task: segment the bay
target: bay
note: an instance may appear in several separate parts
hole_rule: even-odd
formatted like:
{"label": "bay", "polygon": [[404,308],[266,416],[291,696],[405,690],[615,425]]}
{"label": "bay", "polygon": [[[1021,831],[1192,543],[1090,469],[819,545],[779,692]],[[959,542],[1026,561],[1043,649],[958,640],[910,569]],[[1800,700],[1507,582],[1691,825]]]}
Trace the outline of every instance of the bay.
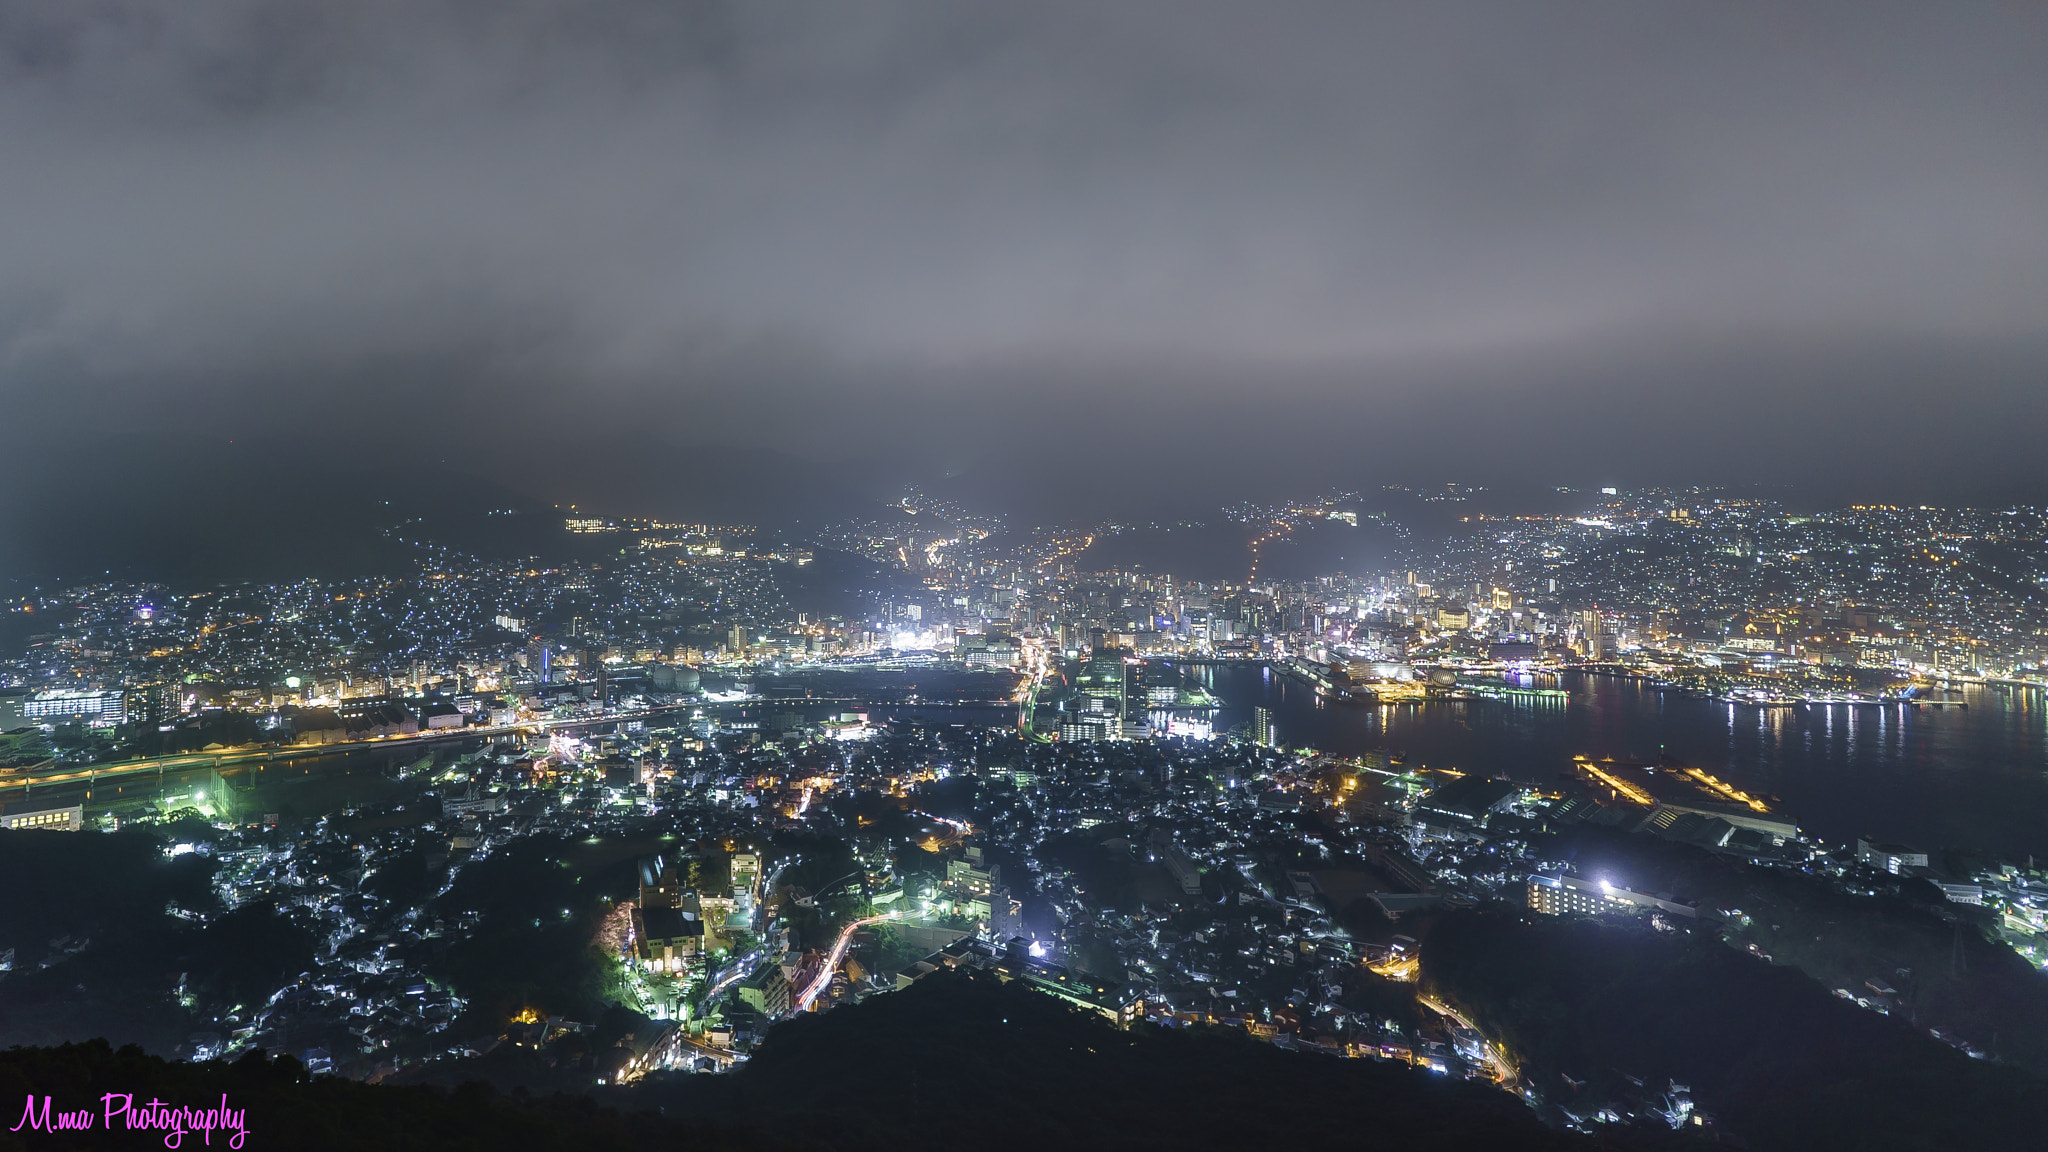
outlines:
{"label": "bay", "polygon": [[1263,666],[1195,666],[1188,671],[1225,703],[1214,721],[1219,731],[1251,723],[1253,707],[1269,708],[1277,742],[1349,756],[1377,749],[1405,753],[1411,765],[1451,768],[1544,785],[1568,770],[1573,754],[1647,761],[1666,756],[1705,769],[1747,790],[1775,796],[1804,829],[1834,843],[1869,835],[1926,849],[1958,848],[2023,862],[2030,854],[2048,860],[2048,700],[2040,690],[1976,686],[1964,689],[1965,710],[1825,706],[1766,710],[1662,692],[1642,680],[1571,672],[1530,682],[1566,690],[1570,695],[1388,708],[1357,707],[1320,700],[1310,687]]}

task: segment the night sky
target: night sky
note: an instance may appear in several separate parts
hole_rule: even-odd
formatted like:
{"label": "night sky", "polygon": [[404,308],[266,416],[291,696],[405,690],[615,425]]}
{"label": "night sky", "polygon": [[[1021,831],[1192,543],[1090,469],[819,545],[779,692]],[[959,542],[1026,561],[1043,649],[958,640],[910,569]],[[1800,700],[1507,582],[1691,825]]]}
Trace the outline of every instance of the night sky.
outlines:
{"label": "night sky", "polygon": [[280,2],[0,3],[0,536],[15,559],[130,535],[175,513],[192,534],[261,532],[396,488],[598,502],[618,511],[823,513],[914,480],[1018,508],[1068,515],[1393,482],[1792,484],[1815,499],[2040,500],[2048,487],[2048,5],[1953,3],[1034,3]]}

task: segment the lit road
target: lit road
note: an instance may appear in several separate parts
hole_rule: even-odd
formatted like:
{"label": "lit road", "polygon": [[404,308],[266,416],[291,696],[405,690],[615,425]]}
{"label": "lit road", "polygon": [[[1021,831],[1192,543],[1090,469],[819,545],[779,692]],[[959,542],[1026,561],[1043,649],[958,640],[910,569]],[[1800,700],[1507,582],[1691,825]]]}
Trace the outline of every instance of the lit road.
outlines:
{"label": "lit road", "polygon": [[1045,680],[1049,666],[1049,662],[1039,642],[1026,638],[1023,647],[1024,663],[1030,674],[1028,683],[1020,693],[1018,725],[1021,733],[1028,737],[1034,735],[1033,722],[1037,697]]}
{"label": "lit road", "polygon": [[705,705],[694,702],[603,716],[532,720],[504,726],[465,727],[314,745],[235,749],[124,761],[0,778],[0,790],[45,788],[72,783],[95,784],[102,781],[129,777],[278,762],[379,748],[397,750],[447,740],[475,739],[634,721]]}
{"label": "lit road", "polygon": [[679,1025],[670,1024],[656,1044],[621,1070],[616,1082],[622,1084],[637,1082],[653,1069],[674,1069],[686,1058],[695,1057],[708,1058],[721,1069],[728,1069],[739,1059],[734,1052],[698,1041]]}
{"label": "lit road", "polygon": [[735,959],[728,964],[719,978],[709,986],[704,998],[707,1003],[718,994],[747,975],[765,957],[762,953],[754,952]]}
{"label": "lit road", "polygon": [[1036,706],[1036,699],[1042,682],[1043,676],[1042,672],[1032,679],[1020,697],[1018,725],[1021,732],[1029,737],[1033,731],[1033,718]]}
{"label": "lit road", "polygon": [[1499,1082],[1504,1087],[1513,1087],[1519,1079],[1516,1071],[1496,1044],[1460,1013],[1433,997],[1425,994],[1418,994],[1417,999],[1423,1005],[1481,1036],[1488,1064],[1492,1067]]}
{"label": "lit road", "polygon": [[842,961],[854,933],[864,926],[896,918],[900,913],[893,912],[851,922],[841,933],[827,961],[809,987],[804,990],[793,1007],[793,1012],[804,1012],[830,984]]}
{"label": "lit road", "polygon": [[[401,750],[448,740],[468,740],[551,732],[639,721],[686,710],[754,707],[779,702],[771,698],[750,697],[740,700],[698,700],[600,716],[530,719],[507,725],[469,726],[322,744],[226,749],[216,752],[189,753],[0,776],[0,795],[19,790],[24,793],[77,783],[92,787],[100,782],[142,776],[262,765],[376,749]],[[985,701],[928,701],[927,706],[973,707],[988,704],[1016,704],[1014,698],[1004,697]],[[866,697],[807,697],[793,701],[806,705],[868,702]]]}

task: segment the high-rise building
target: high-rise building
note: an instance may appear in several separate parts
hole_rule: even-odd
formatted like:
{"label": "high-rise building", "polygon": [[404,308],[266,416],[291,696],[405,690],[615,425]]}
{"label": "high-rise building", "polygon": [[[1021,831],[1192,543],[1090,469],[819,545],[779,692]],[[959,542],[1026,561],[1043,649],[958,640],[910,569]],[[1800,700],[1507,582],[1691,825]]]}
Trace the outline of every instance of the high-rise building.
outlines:
{"label": "high-rise building", "polygon": [[47,830],[80,831],[84,827],[83,806],[71,806],[63,808],[19,811],[0,815],[0,829],[11,830]]}
{"label": "high-rise building", "polygon": [[1126,712],[1126,669],[1121,656],[1112,655],[1098,655],[1084,663],[1076,679],[1076,693],[1081,712],[1110,719],[1120,727]]}
{"label": "high-rise building", "polygon": [[1584,654],[1590,660],[1605,660],[1613,655],[1613,636],[1609,631],[1602,613],[1595,608],[1580,612],[1580,622]]}
{"label": "high-rise building", "polygon": [[1634,891],[1603,881],[1595,882],[1556,873],[1537,873],[1527,877],[1527,905],[1532,910],[1549,915],[1570,916],[1578,915],[1593,916],[1616,912],[1629,913],[1656,911],[1692,918],[1697,916],[1697,907],[1672,899]]}
{"label": "high-rise building", "polygon": [[587,649],[583,657],[583,663],[586,669],[586,679],[593,684],[593,698],[601,713],[609,710],[608,684],[608,669],[602,649]]}
{"label": "high-rise building", "polygon": [[0,733],[27,726],[26,706],[34,694],[33,689],[22,687],[16,688],[0,688]]}
{"label": "high-rise building", "polygon": [[[125,721],[131,723],[160,724],[182,712],[182,685],[172,682],[159,682],[129,687],[124,696]],[[6,726],[0,723],[0,731]]]}
{"label": "high-rise building", "polygon": [[677,870],[673,864],[661,856],[651,856],[638,859],[639,881],[638,906],[642,908],[680,908],[682,892]]}
{"label": "high-rise building", "polygon": [[25,702],[23,709],[26,719],[35,723],[62,724],[81,719],[94,726],[115,727],[125,722],[125,693],[120,691],[70,690],[53,690],[39,693]]}
{"label": "high-rise building", "polygon": [[1253,711],[1252,730],[1253,742],[1261,746],[1272,746],[1272,718],[1270,710],[1264,707],[1255,707]]}
{"label": "high-rise building", "polygon": [[1067,741],[1109,740],[1122,734],[1122,725],[1112,718],[1098,715],[1081,714],[1067,717],[1060,726],[1060,740]]}
{"label": "high-rise building", "polygon": [[1859,862],[1895,875],[1906,874],[1911,868],[1926,868],[1929,864],[1929,855],[1902,846],[1874,841],[1866,837],[1859,837],[1856,843],[1857,858]]}
{"label": "high-rise building", "polygon": [[750,852],[737,852],[730,857],[729,871],[732,892],[735,898],[746,897],[750,898],[761,871],[761,859],[758,854]]}

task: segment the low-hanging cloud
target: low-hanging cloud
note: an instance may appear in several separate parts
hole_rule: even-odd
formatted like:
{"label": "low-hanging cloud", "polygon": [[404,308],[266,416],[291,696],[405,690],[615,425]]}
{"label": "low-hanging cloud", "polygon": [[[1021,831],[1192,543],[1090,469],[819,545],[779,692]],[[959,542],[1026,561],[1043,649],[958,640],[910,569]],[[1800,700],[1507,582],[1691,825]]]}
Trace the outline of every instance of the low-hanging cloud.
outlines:
{"label": "low-hanging cloud", "polygon": [[1528,399],[1559,376],[1637,373],[1660,412],[1715,393],[1745,348],[1770,347],[1776,380],[1857,405],[1866,386],[1833,351],[1903,343],[1941,350],[1926,373],[1990,404],[2030,402],[2006,362],[2048,335],[2047,15],[2038,5],[958,3],[397,2],[314,5],[285,0],[0,4],[0,392],[24,419],[57,424],[215,419],[305,430],[319,412],[397,401],[518,437],[638,415],[681,442],[773,432],[782,445],[897,453],[995,424],[1072,443],[1101,417],[1213,429],[1225,416],[1257,428],[1292,402],[1411,412],[1448,384],[1467,406],[1500,396],[1529,422],[1495,452],[1586,426]]}

